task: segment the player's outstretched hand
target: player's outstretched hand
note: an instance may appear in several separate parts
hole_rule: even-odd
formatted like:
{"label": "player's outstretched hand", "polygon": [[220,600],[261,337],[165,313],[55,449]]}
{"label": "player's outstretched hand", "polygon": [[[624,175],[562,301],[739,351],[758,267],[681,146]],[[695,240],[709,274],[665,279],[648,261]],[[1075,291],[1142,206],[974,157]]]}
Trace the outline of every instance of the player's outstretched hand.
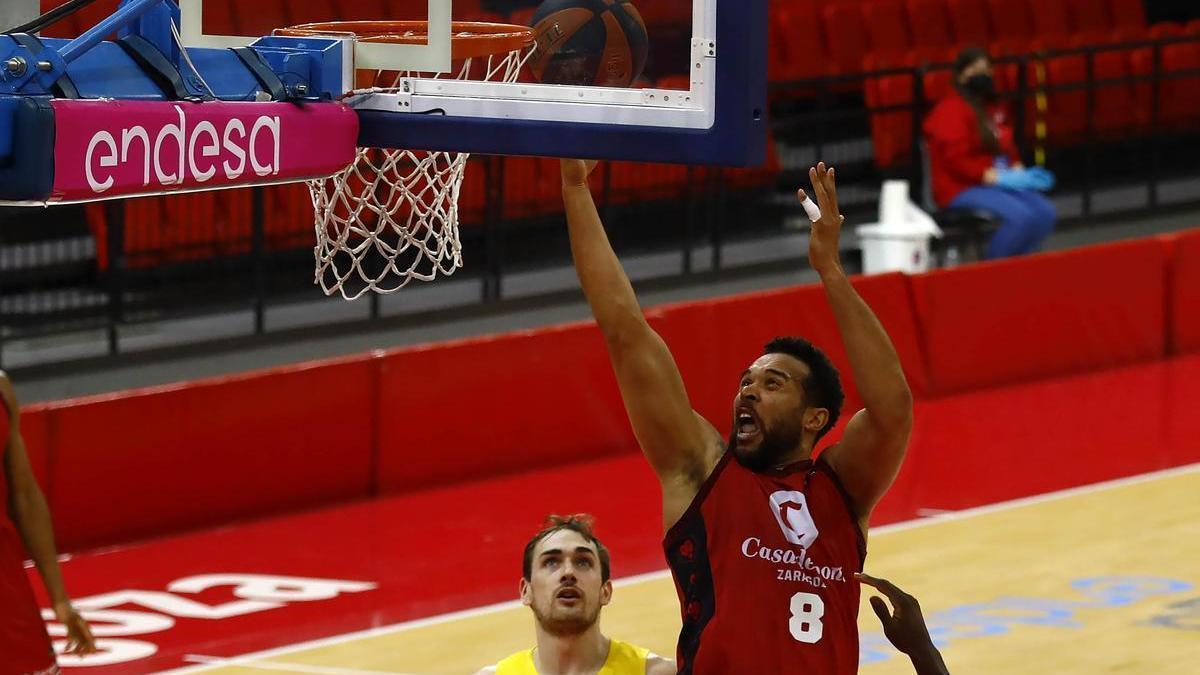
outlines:
{"label": "player's outstretched hand", "polygon": [[[839,210],[837,199],[835,170],[821,162],[815,167],[810,168],[810,178],[821,214],[820,220],[813,221],[809,246],[809,259],[813,269],[820,273],[840,269],[840,253],[839,244],[841,227],[844,219]],[[802,203],[809,198],[802,188],[797,194]]]}
{"label": "player's outstretched hand", "polygon": [[60,602],[55,605],[54,609],[57,621],[67,629],[67,644],[64,653],[73,655],[82,656],[96,653],[95,639],[88,623],[75,609],[69,602]]}
{"label": "player's outstretched hand", "polygon": [[563,186],[577,186],[586,185],[590,174],[597,164],[596,160],[562,159],[560,162]]}
{"label": "player's outstretched hand", "polygon": [[883,598],[874,595],[868,600],[883,626],[885,636],[898,650],[910,657],[919,675],[947,675],[948,671],[928,632],[919,603],[916,599],[887,580],[863,574],[854,574],[860,582],[874,588],[886,596],[892,607],[891,612]]}

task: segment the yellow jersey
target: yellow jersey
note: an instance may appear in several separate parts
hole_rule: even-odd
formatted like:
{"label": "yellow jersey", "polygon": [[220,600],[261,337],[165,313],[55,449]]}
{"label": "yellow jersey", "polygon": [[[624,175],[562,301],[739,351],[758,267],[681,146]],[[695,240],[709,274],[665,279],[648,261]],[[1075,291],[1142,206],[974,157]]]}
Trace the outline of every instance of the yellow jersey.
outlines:
{"label": "yellow jersey", "polygon": [[[611,639],[608,657],[597,675],[645,675],[647,660],[650,654],[649,650],[614,639]],[[533,655],[534,649],[529,649],[506,658],[498,663],[495,671],[495,675],[538,675]]]}

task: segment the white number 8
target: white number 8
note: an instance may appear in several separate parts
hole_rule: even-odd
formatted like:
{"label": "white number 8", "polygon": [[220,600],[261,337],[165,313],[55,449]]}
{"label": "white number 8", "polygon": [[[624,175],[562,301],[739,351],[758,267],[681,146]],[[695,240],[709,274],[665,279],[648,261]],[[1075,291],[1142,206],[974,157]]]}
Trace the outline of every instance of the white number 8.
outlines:
{"label": "white number 8", "polygon": [[815,594],[799,592],[792,596],[790,605],[791,617],[789,623],[789,628],[792,635],[797,641],[812,644],[818,642],[823,634],[823,626],[821,620],[824,614],[824,604],[822,599]]}

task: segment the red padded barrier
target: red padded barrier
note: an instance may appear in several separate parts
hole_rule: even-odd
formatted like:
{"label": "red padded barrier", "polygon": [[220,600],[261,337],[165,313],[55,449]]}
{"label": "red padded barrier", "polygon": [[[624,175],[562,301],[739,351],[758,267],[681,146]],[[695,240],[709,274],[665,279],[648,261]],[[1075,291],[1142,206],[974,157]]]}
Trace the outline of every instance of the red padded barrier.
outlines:
{"label": "red padded barrier", "polygon": [[628,452],[637,447],[622,406],[603,338],[594,324],[590,322],[390,352],[384,359],[380,387],[381,410],[379,483],[383,492],[411,490]]}
{"label": "red padded barrier", "polygon": [[1052,377],[1158,358],[1164,356],[1165,251],[1160,241],[1146,239],[1007,260],[912,277],[917,320],[923,334],[932,394],[942,395],[966,390]]}
{"label": "red padded barrier", "polygon": [[[50,480],[51,476],[50,435],[49,415],[43,405],[22,407],[20,426],[28,457],[34,473],[43,491],[49,496],[52,485]],[[21,395],[18,387],[17,395]]]}
{"label": "red padded barrier", "polygon": [[[675,356],[684,378],[693,407],[724,433],[728,431],[738,375],[761,354],[764,344],[776,336],[802,335],[826,351],[840,371],[847,394],[846,411],[851,412],[861,407],[861,401],[853,385],[847,358],[823,289],[818,285],[809,285],[660,308],[663,313],[663,335]],[[918,395],[926,390],[925,369],[912,312],[907,278],[901,273],[854,278],[854,286],[876,313],[891,337],[903,364],[912,390]]]}
{"label": "red padded barrier", "polygon": [[1168,337],[1171,354],[1183,354],[1200,352],[1200,228],[1176,235],[1170,239],[1170,262],[1171,286],[1169,290],[1170,333]]}
{"label": "red padded barrier", "polygon": [[376,378],[380,359],[368,356],[68,402],[50,407],[54,487],[51,507],[56,519],[60,544],[66,549],[145,537],[270,513],[369,496],[376,423]]}
{"label": "red padded barrier", "polygon": [[1195,386],[1200,379],[1200,354],[1171,360],[1167,373],[1167,392],[1164,413],[1166,417],[1166,446],[1169,451],[1169,462],[1172,467],[1200,462],[1200,415],[1195,414],[1200,407],[1200,387]]}
{"label": "red padded barrier", "polygon": [[915,499],[918,508],[957,509],[997,502],[1160,469],[1171,462],[1163,438],[1167,361],[1072,377],[1021,385],[924,402],[910,448],[910,470],[918,474]]}

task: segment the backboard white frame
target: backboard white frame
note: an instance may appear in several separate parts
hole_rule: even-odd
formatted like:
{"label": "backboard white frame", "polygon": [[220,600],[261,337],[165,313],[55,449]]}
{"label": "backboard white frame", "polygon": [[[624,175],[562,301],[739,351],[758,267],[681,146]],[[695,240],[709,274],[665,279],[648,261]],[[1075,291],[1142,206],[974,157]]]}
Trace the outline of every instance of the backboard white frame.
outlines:
{"label": "backboard white frame", "polygon": [[408,78],[400,81],[401,92],[372,93],[350,98],[346,101],[355,109],[397,113],[427,114],[432,111],[442,111],[447,116],[640,126],[706,129],[714,125],[716,102],[716,0],[693,0],[693,11],[689,90],[672,90],[494,83],[426,78]]}
{"label": "backboard white frame", "polygon": [[[448,72],[451,68],[451,3],[444,0],[428,0],[428,37],[426,45],[401,45],[370,43],[355,43],[355,65],[361,69],[394,69],[397,64],[404,64],[407,69],[438,73]],[[235,48],[249,46],[261,36],[242,36],[210,35],[203,32],[203,0],[178,0],[181,12],[180,29],[183,45],[191,47]],[[242,0],[248,3],[253,0]]]}
{"label": "backboard white frame", "polygon": [[[349,98],[346,102],[358,110],[423,114],[438,110],[448,116],[697,129],[711,128],[715,120],[716,96],[716,0],[692,0],[692,33],[689,90],[670,90],[498,83],[429,78],[406,78],[400,82],[399,91],[370,93]],[[427,45],[392,45],[355,43],[355,67],[360,69],[401,70],[446,74],[451,68],[451,4],[445,0],[429,0],[429,41]],[[203,0],[181,0],[181,32],[185,45],[223,48],[249,46],[257,38],[204,34],[201,27]]]}

